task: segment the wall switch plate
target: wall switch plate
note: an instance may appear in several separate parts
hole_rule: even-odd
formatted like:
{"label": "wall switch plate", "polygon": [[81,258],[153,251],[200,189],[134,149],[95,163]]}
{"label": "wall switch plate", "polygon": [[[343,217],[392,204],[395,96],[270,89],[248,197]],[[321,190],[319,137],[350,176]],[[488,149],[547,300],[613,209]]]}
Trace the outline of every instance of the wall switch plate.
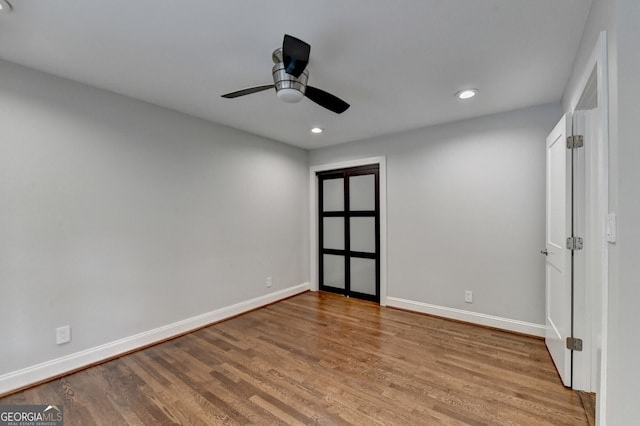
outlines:
{"label": "wall switch plate", "polygon": [[267,288],[271,288],[272,286],[272,277],[267,277],[266,280],[266,286]]}
{"label": "wall switch plate", "polygon": [[617,239],[617,218],[615,213],[610,213],[607,215],[606,228],[606,238],[609,243],[616,243]]}
{"label": "wall switch plate", "polygon": [[472,303],[473,301],[473,296],[472,291],[465,291],[464,298],[466,303]]}
{"label": "wall switch plate", "polygon": [[70,342],[71,338],[71,332],[70,327],[71,326],[67,325],[65,326],[59,327],[55,329],[56,335],[56,344],[59,344],[58,345]]}

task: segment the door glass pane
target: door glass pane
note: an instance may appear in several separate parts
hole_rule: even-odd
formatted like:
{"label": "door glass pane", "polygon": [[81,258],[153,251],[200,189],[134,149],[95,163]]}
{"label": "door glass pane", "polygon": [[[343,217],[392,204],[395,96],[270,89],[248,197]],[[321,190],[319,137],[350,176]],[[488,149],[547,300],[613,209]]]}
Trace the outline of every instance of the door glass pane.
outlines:
{"label": "door glass pane", "polygon": [[375,253],[375,217],[354,217],[350,219],[350,251],[357,251]]}
{"label": "door glass pane", "polygon": [[375,210],[375,174],[369,174],[367,175],[350,176],[349,183],[349,195],[350,211]]}
{"label": "door glass pane", "polygon": [[327,249],[331,249],[344,250],[345,246],[344,223],[344,218],[338,217],[325,217],[323,220],[324,229],[323,230],[323,247]]}
{"label": "door glass pane", "polygon": [[329,255],[324,254],[323,257],[323,285],[331,287],[345,289],[345,256]]}
{"label": "door glass pane", "polygon": [[376,295],[376,261],[373,259],[351,258],[350,267],[351,268],[350,275],[350,290],[371,295]]}
{"label": "door glass pane", "polygon": [[323,181],[323,212],[334,211],[344,211],[344,181],[343,177],[338,179],[328,179]]}

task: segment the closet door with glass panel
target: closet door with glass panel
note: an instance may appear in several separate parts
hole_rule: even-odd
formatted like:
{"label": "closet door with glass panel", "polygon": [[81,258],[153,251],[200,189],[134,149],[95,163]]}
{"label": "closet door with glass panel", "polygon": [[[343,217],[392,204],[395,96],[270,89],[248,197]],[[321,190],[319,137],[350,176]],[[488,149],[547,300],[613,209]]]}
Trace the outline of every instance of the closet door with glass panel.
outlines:
{"label": "closet door with glass panel", "polygon": [[379,302],[379,172],[378,165],[318,172],[319,216],[319,276],[320,290],[343,294],[349,297],[354,297]]}

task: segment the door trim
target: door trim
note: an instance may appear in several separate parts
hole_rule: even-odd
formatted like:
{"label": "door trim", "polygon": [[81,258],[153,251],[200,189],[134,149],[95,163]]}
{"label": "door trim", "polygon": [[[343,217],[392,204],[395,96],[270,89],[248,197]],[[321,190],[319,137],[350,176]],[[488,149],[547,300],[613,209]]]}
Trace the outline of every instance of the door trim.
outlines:
{"label": "door trim", "polygon": [[309,173],[310,215],[310,244],[309,248],[310,258],[309,279],[311,291],[318,291],[319,287],[318,278],[318,272],[319,268],[318,261],[318,237],[317,233],[318,225],[318,182],[316,174],[318,172],[369,165],[378,165],[379,169],[379,181],[380,239],[380,306],[386,306],[387,302],[387,201],[386,178],[386,157],[382,156],[333,163],[314,166],[310,167]]}

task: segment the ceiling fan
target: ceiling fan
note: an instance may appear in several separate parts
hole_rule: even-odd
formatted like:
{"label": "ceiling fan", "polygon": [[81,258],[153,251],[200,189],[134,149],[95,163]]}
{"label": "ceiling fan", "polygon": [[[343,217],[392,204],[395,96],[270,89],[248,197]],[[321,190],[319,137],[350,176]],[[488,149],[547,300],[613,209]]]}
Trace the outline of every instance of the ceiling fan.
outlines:
{"label": "ceiling fan", "polygon": [[272,54],[272,59],[274,63],[272,70],[274,84],[262,85],[244,89],[222,95],[223,98],[235,98],[275,88],[278,98],[288,103],[297,103],[305,96],[319,105],[338,114],[343,113],[351,106],[339,98],[323,90],[307,85],[309,74],[307,67],[310,51],[310,45],[303,41],[289,35],[285,34],[282,47],[275,50]]}

